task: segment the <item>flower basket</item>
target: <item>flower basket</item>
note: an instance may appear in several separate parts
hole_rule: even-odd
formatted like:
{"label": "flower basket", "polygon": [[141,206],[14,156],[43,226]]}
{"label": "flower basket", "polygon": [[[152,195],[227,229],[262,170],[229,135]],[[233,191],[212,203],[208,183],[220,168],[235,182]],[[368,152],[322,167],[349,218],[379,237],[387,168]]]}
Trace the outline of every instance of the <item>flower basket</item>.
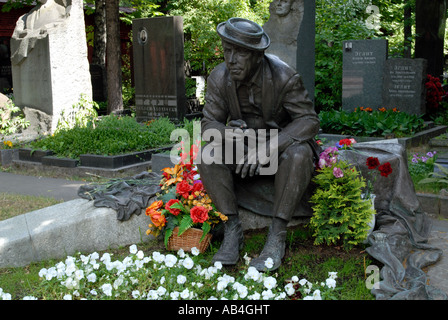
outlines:
{"label": "flower basket", "polygon": [[164,234],[164,242],[167,249],[172,251],[182,249],[185,251],[191,251],[191,248],[196,247],[202,252],[206,250],[211,240],[211,234],[208,233],[218,224],[228,220],[227,216],[218,211],[203,186],[197,167],[193,162],[198,151],[198,146],[194,145],[190,147],[190,152],[186,152],[183,147],[179,162],[173,168],[163,168],[163,177],[160,182],[161,192],[157,194],[157,199],[151,203],[146,210],[146,214],[150,217],[151,222],[146,233],[151,234],[156,237],[160,234]]}
{"label": "flower basket", "polygon": [[207,249],[211,241],[212,236],[210,233],[205,235],[204,239],[201,242],[200,240],[203,234],[203,230],[196,228],[191,228],[187,230],[179,236],[178,233],[180,227],[175,227],[172,234],[168,240],[167,250],[172,251],[177,251],[182,248],[185,251],[191,252],[191,248],[195,247],[202,253]]}

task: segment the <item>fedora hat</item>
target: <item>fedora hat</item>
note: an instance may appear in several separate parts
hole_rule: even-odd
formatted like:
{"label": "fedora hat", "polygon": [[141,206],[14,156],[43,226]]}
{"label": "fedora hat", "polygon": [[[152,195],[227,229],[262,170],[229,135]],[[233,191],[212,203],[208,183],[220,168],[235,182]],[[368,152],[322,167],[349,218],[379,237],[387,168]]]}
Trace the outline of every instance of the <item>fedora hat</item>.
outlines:
{"label": "fedora hat", "polygon": [[263,51],[269,47],[270,43],[270,39],[261,26],[254,22],[243,18],[237,18],[233,17],[235,18],[231,18],[225,22],[220,23],[217,27],[217,32],[222,39],[226,41],[234,44],[240,46],[253,50],[259,51]]}

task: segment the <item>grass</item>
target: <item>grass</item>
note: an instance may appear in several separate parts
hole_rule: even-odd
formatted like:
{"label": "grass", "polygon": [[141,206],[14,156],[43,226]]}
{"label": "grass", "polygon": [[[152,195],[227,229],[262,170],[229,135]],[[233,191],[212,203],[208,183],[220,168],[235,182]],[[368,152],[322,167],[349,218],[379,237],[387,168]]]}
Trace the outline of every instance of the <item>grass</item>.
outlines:
{"label": "grass", "polygon": [[22,195],[6,193],[0,193],[0,221],[8,219],[18,215],[22,214],[43,208],[57,204],[63,202],[62,200],[58,200],[50,197],[42,197],[38,196]]}
{"label": "grass", "polygon": [[[336,246],[314,246],[313,241],[307,228],[303,225],[288,229],[286,254],[282,265],[276,272],[277,283],[283,283],[295,275],[313,282],[321,281],[326,278],[330,271],[338,272],[337,286],[341,289],[336,291],[335,297],[340,300],[374,300],[374,297],[366,287],[365,282],[365,268],[373,262],[361,246],[347,252]],[[50,260],[30,264],[25,267],[0,269],[0,288],[12,295],[13,299],[20,299],[25,296],[30,295],[43,299],[50,299],[56,288],[44,288],[38,276],[40,269],[54,266],[59,260]],[[241,253],[242,257],[246,252],[249,257],[254,257],[260,252],[266,236],[267,228],[245,232],[245,245]],[[147,243],[138,244],[138,248],[148,256],[155,250],[166,254],[162,241],[153,240]],[[220,245],[220,240],[216,239],[203,256],[204,260],[210,262]],[[129,247],[107,250],[116,259],[122,259],[129,254]],[[230,267],[226,267],[225,272],[236,277],[244,267],[244,260],[240,259],[237,265]]]}

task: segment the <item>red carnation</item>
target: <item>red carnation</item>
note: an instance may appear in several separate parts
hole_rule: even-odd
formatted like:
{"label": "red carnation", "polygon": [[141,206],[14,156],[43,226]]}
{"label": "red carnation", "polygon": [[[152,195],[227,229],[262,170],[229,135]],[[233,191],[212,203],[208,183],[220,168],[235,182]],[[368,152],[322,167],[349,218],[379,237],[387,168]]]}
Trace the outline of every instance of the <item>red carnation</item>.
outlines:
{"label": "red carnation", "polygon": [[371,157],[367,158],[366,164],[368,167],[368,169],[375,169],[378,165],[379,167],[380,163],[378,159],[379,158],[374,157]]}
{"label": "red carnation", "polygon": [[192,186],[188,184],[188,182],[184,180],[177,184],[176,188],[176,192],[180,195],[187,199],[191,190],[192,190]]}
{"label": "red carnation", "polygon": [[190,212],[190,215],[193,221],[193,223],[201,223],[205,222],[208,218],[208,215],[209,209],[200,206],[196,206],[192,208]]}
{"label": "red carnation", "polygon": [[180,201],[176,199],[171,199],[166,203],[165,208],[167,210],[172,214],[176,216],[180,213],[181,210],[179,209],[171,208],[171,204],[172,205],[176,203],[180,203]]}
{"label": "red carnation", "polygon": [[382,176],[386,177],[390,174],[392,173],[392,168],[389,162],[386,162],[378,168]]}

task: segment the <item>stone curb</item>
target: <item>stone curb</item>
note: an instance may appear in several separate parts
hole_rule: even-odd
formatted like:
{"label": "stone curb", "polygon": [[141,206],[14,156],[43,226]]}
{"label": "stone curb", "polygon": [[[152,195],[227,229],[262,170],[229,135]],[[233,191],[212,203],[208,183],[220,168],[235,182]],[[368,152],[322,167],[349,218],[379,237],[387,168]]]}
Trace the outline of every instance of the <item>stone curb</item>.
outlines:
{"label": "stone curb", "polygon": [[93,202],[83,199],[77,199],[14,217],[0,222],[0,268],[25,266],[32,262],[50,259],[57,259],[80,252],[89,253],[148,241],[152,237],[146,235],[149,219],[143,212],[139,215],[134,215],[127,221],[119,221],[115,210],[108,208],[100,208],[94,207]]}
{"label": "stone curb", "polygon": [[439,195],[428,194],[424,194],[418,193],[417,196],[419,200],[423,210],[429,214],[432,217],[436,219],[448,219],[448,197]]}

